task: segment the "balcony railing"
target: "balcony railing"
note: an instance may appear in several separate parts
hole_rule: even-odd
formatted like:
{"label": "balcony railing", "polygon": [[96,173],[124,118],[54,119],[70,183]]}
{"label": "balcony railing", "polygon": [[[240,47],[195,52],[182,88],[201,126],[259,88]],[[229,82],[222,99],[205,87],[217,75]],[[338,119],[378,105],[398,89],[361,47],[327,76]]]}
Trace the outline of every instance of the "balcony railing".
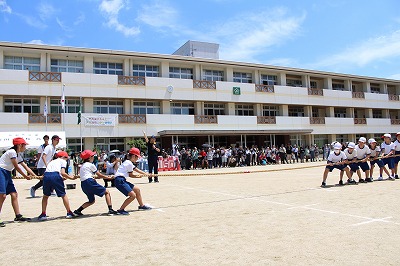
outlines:
{"label": "balcony railing", "polygon": [[216,89],[216,82],[214,81],[197,80],[196,80],[193,80],[193,88],[208,89]]}
{"label": "balcony railing", "polygon": [[274,93],[274,86],[272,85],[266,85],[260,84],[256,84],[255,87],[255,91],[257,92],[261,92]]}
{"label": "balcony railing", "polygon": [[365,93],[363,92],[352,92],[352,98],[363,99],[365,99]]}
{"label": "balcony railing", "polygon": [[355,125],[359,124],[363,125],[368,123],[367,122],[366,118],[354,118],[354,123]]}
{"label": "balcony railing", "polygon": [[258,116],[257,119],[257,123],[260,124],[276,124],[276,117],[274,116]]}
{"label": "balcony railing", "polygon": [[61,82],[61,73],[59,72],[41,72],[29,71],[29,81],[35,81],[54,82]]}
{"label": "balcony railing", "polygon": [[[28,116],[28,122],[31,123],[46,123],[46,116],[43,114],[35,114],[29,113]],[[50,124],[60,124],[61,122],[61,114],[48,114],[47,117],[47,123]]]}
{"label": "balcony railing", "polygon": [[140,85],[145,86],[145,77],[133,76],[123,76],[119,75],[118,78],[118,85]]}
{"label": "balcony railing", "polygon": [[400,125],[400,119],[391,119],[391,124],[394,125]]}
{"label": "balcony railing", "polygon": [[392,101],[399,101],[399,95],[389,94],[388,97],[389,100]]}
{"label": "balcony railing", "polygon": [[308,95],[319,96],[323,96],[323,89],[315,88],[308,88]]}
{"label": "balcony railing", "polygon": [[131,124],[146,124],[146,115],[136,114],[119,114],[118,117],[118,122],[122,124],[130,123]]}
{"label": "balcony railing", "polygon": [[310,124],[325,124],[325,117],[310,117]]}
{"label": "balcony railing", "polygon": [[218,124],[218,120],[216,115],[195,115],[194,118],[194,123],[197,124]]}

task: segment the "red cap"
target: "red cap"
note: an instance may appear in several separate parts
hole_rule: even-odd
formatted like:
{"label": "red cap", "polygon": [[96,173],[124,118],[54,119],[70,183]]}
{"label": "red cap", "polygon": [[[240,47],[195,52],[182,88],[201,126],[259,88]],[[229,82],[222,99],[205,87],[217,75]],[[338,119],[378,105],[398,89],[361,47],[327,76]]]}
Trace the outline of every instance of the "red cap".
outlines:
{"label": "red cap", "polygon": [[129,154],[139,156],[137,157],[141,158],[140,151],[139,149],[134,147],[135,148],[131,148],[129,151]]}
{"label": "red cap", "polygon": [[88,159],[92,156],[96,154],[96,152],[89,150],[84,150],[80,155],[80,157],[84,160]]}
{"label": "red cap", "polygon": [[60,152],[56,152],[58,153],[56,154],[58,158],[63,157],[67,157],[68,159],[69,156],[67,152],[63,151],[58,151]]}
{"label": "red cap", "polygon": [[61,140],[61,138],[57,135],[53,135],[52,138],[52,140]]}
{"label": "red cap", "polygon": [[28,144],[23,138],[19,137],[15,138],[13,140],[13,145],[23,144],[28,145]]}

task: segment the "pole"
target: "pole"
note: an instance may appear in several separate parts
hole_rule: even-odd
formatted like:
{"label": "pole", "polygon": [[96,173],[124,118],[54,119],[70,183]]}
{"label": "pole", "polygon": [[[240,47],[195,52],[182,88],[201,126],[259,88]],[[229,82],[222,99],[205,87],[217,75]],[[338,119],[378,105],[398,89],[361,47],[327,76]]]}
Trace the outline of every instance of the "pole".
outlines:
{"label": "pole", "polygon": [[[82,122],[79,123],[80,127],[80,150],[82,153],[83,149],[83,145],[82,141],[83,143],[82,132]],[[82,112],[81,108],[82,106],[82,97],[80,97],[80,110],[78,111]]]}
{"label": "pole", "polygon": [[46,112],[45,117],[46,129],[46,133],[48,129],[48,118],[47,115],[48,117],[48,112],[47,107],[48,109],[47,104],[47,95],[45,100]]}

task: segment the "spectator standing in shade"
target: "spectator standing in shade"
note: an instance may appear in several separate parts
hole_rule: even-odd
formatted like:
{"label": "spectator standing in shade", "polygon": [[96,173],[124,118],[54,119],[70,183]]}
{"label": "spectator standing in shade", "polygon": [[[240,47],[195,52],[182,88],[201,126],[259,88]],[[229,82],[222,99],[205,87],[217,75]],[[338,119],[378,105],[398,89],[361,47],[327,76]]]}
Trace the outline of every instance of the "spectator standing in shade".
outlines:
{"label": "spectator standing in shade", "polygon": [[[154,135],[149,139],[148,138],[145,132],[146,131],[143,131],[144,137],[147,144],[148,159],[149,173],[150,174],[152,174],[154,170],[154,172],[154,182],[158,183],[159,182],[158,175],[158,154],[160,153],[160,149],[156,146],[156,139]],[[149,183],[153,182],[153,176],[148,176]]]}

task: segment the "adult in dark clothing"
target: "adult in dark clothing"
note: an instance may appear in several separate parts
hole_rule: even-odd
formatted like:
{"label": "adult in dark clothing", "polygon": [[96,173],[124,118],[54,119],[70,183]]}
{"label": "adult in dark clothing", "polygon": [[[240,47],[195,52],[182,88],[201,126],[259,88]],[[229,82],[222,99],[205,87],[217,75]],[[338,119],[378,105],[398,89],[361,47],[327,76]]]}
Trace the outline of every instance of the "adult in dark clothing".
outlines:
{"label": "adult in dark clothing", "polygon": [[[152,174],[154,169],[154,182],[159,182],[158,175],[158,156],[160,152],[160,150],[156,145],[156,139],[154,135],[149,139],[148,138],[145,132],[143,130],[144,137],[147,144],[148,160],[149,174]],[[149,176],[149,183],[153,182],[153,180],[152,176]]]}

